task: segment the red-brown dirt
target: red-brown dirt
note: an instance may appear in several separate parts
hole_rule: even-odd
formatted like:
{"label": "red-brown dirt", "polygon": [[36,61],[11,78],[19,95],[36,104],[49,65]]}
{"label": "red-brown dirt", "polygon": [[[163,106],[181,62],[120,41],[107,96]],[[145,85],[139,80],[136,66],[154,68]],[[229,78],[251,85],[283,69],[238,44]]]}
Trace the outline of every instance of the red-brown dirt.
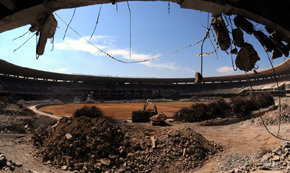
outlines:
{"label": "red-brown dirt", "polygon": [[[112,103],[108,104],[74,104],[56,105],[48,106],[40,108],[41,111],[48,112],[52,113],[56,115],[67,116],[71,116],[76,110],[81,108],[84,106],[95,106],[101,109],[104,113],[106,115],[116,119],[127,119],[131,118],[131,115],[132,111],[140,110],[142,109],[144,104],[142,103],[117,103],[111,104]],[[195,102],[158,102],[154,104],[156,104],[159,113],[164,112],[167,116],[172,117],[180,108],[191,106],[191,105],[197,103]]]}

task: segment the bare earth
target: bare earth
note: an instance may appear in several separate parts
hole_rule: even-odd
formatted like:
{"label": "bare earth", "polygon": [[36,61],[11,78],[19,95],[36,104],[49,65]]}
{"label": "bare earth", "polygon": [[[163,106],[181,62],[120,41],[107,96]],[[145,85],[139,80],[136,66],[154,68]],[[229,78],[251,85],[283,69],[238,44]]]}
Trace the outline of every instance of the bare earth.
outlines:
{"label": "bare earth", "polygon": [[[76,110],[81,108],[84,106],[95,106],[99,108],[103,111],[105,115],[110,116],[116,119],[127,119],[131,118],[131,115],[132,111],[142,110],[144,104],[142,103],[124,103],[122,104],[74,104],[56,105],[48,106],[40,108],[41,111],[48,112],[52,113],[56,115],[67,116],[71,116]],[[197,103],[195,102],[158,102],[154,104],[156,104],[159,113],[164,112],[167,116],[172,117],[180,108],[191,106],[191,105]],[[147,107],[150,108],[150,106]]]}
{"label": "bare earth", "polygon": [[[283,141],[277,139],[268,134],[263,126],[258,126],[251,120],[241,122],[224,126],[201,126],[196,123],[184,123],[176,122],[170,123],[172,126],[153,126],[149,123],[136,123],[135,126],[142,126],[146,128],[154,130],[163,128],[173,130],[181,129],[185,127],[191,127],[198,133],[202,134],[208,140],[213,141],[222,145],[224,149],[223,152],[207,161],[204,166],[192,171],[193,172],[203,173],[218,172],[225,172],[240,165],[259,157],[263,150],[271,150],[277,148]],[[42,164],[39,158],[35,157],[36,153],[34,148],[31,143],[29,135],[21,134],[7,134],[3,131],[0,135],[0,152],[4,154],[9,160],[23,164],[22,168],[16,168],[16,172],[43,172],[66,172],[61,169]],[[115,118],[120,119],[126,119],[131,117],[131,111],[141,109],[143,105],[142,103],[134,103],[132,104],[118,104],[117,108],[115,104],[93,104],[103,110],[107,115],[111,115]],[[193,102],[166,102],[162,103],[156,103],[160,113],[161,111],[171,116],[175,113],[174,112],[185,106],[190,106]],[[46,111],[61,115],[66,115],[70,116],[75,110],[84,106],[83,104],[75,105],[69,105],[49,106],[41,109],[42,111]],[[288,139],[290,138],[290,124],[281,124],[281,131],[280,135]],[[275,133],[278,127],[278,126],[274,125],[268,128]],[[267,173],[268,171],[262,171]]]}

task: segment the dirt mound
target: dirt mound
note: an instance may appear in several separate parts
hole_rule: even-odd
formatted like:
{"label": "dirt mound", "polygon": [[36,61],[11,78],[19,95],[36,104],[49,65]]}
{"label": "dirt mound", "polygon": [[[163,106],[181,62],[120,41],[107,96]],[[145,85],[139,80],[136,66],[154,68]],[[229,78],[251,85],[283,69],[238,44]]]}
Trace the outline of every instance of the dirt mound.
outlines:
{"label": "dirt mound", "polygon": [[208,141],[201,135],[189,128],[185,128],[178,130],[171,130],[167,127],[163,129],[148,129],[122,122],[118,122],[114,120],[103,117],[95,118],[82,117],[64,118],[54,127],[49,128],[43,127],[36,130],[33,139],[34,145],[39,148],[39,152],[42,157],[44,162],[59,166],[63,169],[83,171],[84,172],[103,172],[109,170],[113,172],[124,172],[128,171],[139,172],[166,172],[183,171],[193,169],[199,166],[212,155],[220,151],[221,147],[213,143]]}
{"label": "dirt mound", "polygon": [[[280,115],[279,108],[273,111],[267,112],[263,117],[264,121],[266,125],[278,125],[279,123],[279,117]],[[290,123],[290,106],[286,104],[282,104],[281,107],[281,115],[280,119],[281,123]],[[258,125],[263,125],[262,120],[260,118],[256,118],[255,120],[255,124]]]}
{"label": "dirt mound", "polygon": [[111,158],[108,164],[106,161],[107,166],[117,163],[117,157],[119,154],[119,148],[124,138],[120,128],[115,121],[105,117],[97,118],[80,117],[70,119],[66,118],[62,119],[55,128],[47,128],[43,127],[38,129],[33,137],[33,141],[36,146],[40,147],[40,152],[44,162],[49,161],[54,165],[66,166],[70,169],[83,170],[98,171],[102,170],[97,165],[103,161],[103,158]]}

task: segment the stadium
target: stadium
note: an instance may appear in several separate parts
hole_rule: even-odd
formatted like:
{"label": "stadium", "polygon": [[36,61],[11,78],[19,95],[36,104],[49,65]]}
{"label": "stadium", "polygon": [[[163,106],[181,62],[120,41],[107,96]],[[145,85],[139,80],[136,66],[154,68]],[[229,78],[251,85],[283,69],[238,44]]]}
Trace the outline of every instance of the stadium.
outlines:
{"label": "stadium", "polygon": [[[273,69],[271,68],[254,73],[235,75],[209,77],[205,77],[202,84],[198,85],[194,83],[195,78],[133,78],[111,77],[90,76],[82,75],[73,75],[49,72],[31,69],[14,65],[3,60],[0,60],[0,73],[1,95],[5,96],[10,95],[20,96],[22,98],[31,100],[36,99],[44,99],[53,98],[62,100],[66,102],[72,102],[74,98],[78,97],[85,101],[90,93],[94,100],[102,101],[103,100],[125,100],[154,98],[159,99],[163,98],[176,100],[177,99],[207,96],[220,96],[227,97],[251,92],[251,84],[255,92],[262,92],[267,91],[276,94],[279,92],[285,96],[290,78],[289,74],[290,70],[290,61],[287,60]],[[278,84],[276,83],[277,78]]]}
{"label": "stadium", "polygon": [[[172,0],[158,2],[157,6],[169,15],[174,16],[179,13],[174,11],[176,7],[207,12],[208,25],[203,39],[187,47],[201,43],[199,58],[201,67],[195,77],[183,78],[174,78],[166,72],[167,78],[118,77],[69,74],[38,70],[20,65],[36,50],[36,58],[44,54],[41,60],[45,67],[50,65],[47,58],[44,63],[46,42],[51,39],[52,48],[56,29],[61,28],[56,19],[62,20],[66,28],[64,39],[68,29],[109,58],[124,63],[140,63],[157,59],[128,59],[90,42],[84,35],[76,31],[71,23],[77,7],[82,7],[85,12],[89,11],[86,6],[96,5],[100,8],[95,26],[95,30],[100,16],[102,4],[112,7],[121,16],[118,10],[118,5],[127,6],[130,19],[130,56],[131,52],[131,13],[129,2],[133,4],[132,0],[25,0],[21,1],[11,0],[0,0],[0,34],[24,26],[27,32],[13,40],[23,37],[26,33],[34,34],[10,55],[5,55],[13,46],[8,43],[8,37],[1,37],[2,56],[10,59],[0,60],[0,172],[52,172],[69,173],[110,172],[125,173],[142,172],[147,173],[154,172],[163,173],[180,172],[197,173],[224,172],[239,173],[243,172],[270,173],[278,173],[290,172],[290,106],[289,102],[290,84],[290,64],[289,53],[290,47],[289,0]],[[246,73],[234,75],[214,76],[217,72],[213,70],[213,76],[203,76],[203,56],[214,54],[219,49],[227,54],[233,54],[231,64]],[[24,54],[12,56],[14,52],[23,46],[34,36],[36,37],[35,49],[27,48],[28,56]],[[73,13],[68,24],[55,11],[73,8]],[[206,39],[212,37],[217,47],[212,43],[213,51],[205,53],[202,46]],[[257,61],[270,61],[272,68],[258,70]],[[57,53],[49,57],[49,61],[56,57],[58,67],[64,67],[59,57],[72,57]],[[192,18],[186,22],[184,14],[181,19],[173,18],[167,21],[184,21],[179,26],[186,29],[183,24],[193,22]],[[274,67],[271,61],[277,58],[284,58],[284,62]],[[149,9],[146,13],[158,16],[162,12]],[[267,53],[268,58],[260,59],[257,53],[262,51]],[[111,29],[119,31],[119,26],[108,25],[104,30]],[[180,37],[178,29],[173,29],[171,37]],[[76,53],[76,58],[86,61],[88,57]],[[53,68],[39,68],[62,72],[54,63]],[[145,2],[137,3],[133,6],[142,9]],[[94,69],[109,70],[116,69],[99,66]],[[159,34],[161,31],[154,25],[153,31]],[[191,29],[187,30],[199,36],[204,36]],[[224,67],[230,68],[230,58]],[[83,22],[89,18],[80,17],[79,21]],[[90,28],[82,23],[80,28]],[[110,10],[106,17],[113,15]],[[117,19],[114,23],[125,22]],[[81,74],[93,74],[82,71]],[[8,33],[13,37],[18,34]],[[253,47],[259,43],[259,48]],[[31,24],[30,29],[25,25]],[[144,30],[143,26],[137,30]],[[158,44],[156,49],[161,50]],[[177,60],[182,61],[182,56]]]}

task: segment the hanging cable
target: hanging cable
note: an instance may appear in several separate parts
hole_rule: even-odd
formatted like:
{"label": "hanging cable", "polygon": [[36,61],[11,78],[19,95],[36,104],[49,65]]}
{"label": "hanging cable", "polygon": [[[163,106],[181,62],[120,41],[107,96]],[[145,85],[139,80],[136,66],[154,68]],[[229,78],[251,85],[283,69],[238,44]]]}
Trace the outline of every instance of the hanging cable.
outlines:
{"label": "hanging cable", "polygon": [[17,48],[16,49],[15,48],[13,52],[15,52],[25,45],[32,37],[33,39],[33,36],[37,33],[35,33],[30,37],[23,43]]}
{"label": "hanging cable", "polygon": [[118,3],[116,3],[116,10],[118,14]]}
{"label": "hanging cable", "polygon": [[20,36],[13,39],[13,41],[14,41],[21,38],[30,32],[29,30]]}
{"label": "hanging cable", "polygon": [[208,14],[207,29],[206,33],[201,45],[201,54],[200,52],[201,56],[200,55],[201,59],[201,71],[200,73],[202,76],[203,72],[203,47],[204,43],[208,36],[210,31],[210,27],[212,26],[209,26],[209,12]]}
{"label": "hanging cable", "polygon": [[130,31],[129,36],[130,44],[129,42],[130,46],[129,44],[130,49],[129,53],[129,57],[131,60],[132,46],[132,19],[131,10],[128,0],[127,3],[129,14],[129,25],[130,29],[129,33]]}
{"label": "hanging cable", "polygon": [[265,50],[266,53],[269,61],[271,65],[273,72],[275,81],[277,86],[278,94],[278,98],[279,110],[278,127],[277,136],[278,136],[280,132],[281,118],[281,99],[280,92],[279,83],[277,77],[276,72],[274,68],[274,66],[269,55],[267,51]]}
{"label": "hanging cable", "polygon": [[[290,141],[290,139],[286,139],[274,134],[274,133],[271,132],[265,123],[264,118],[263,120],[262,114],[260,108],[261,107],[258,107],[258,111],[260,116],[259,117],[261,120],[264,127],[269,134],[278,139],[286,141]],[[257,99],[254,93],[253,87],[249,76],[248,75],[246,71],[244,71],[247,78],[249,85],[250,83],[251,92],[254,97],[255,102],[257,103]],[[244,66],[241,60],[239,59],[240,64],[243,66],[244,69]]]}
{"label": "hanging cable", "polygon": [[[211,44],[214,49],[214,50],[218,50],[219,46],[218,44],[216,49],[215,47],[211,37],[209,37],[210,41]],[[217,51],[215,51],[215,52],[217,59],[219,59]],[[213,32],[211,33],[213,34]],[[215,36],[213,36],[213,37],[214,37]]]}
{"label": "hanging cable", "polygon": [[170,1],[168,1],[168,14],[170,14],[171,7],[170,6]]}
{"label": "hanging cable", "polygon": [[[166,54],[162,55],[147,59],[145,59],[137,61],[125,61],[118,59],[114,57],[97,46],[84,37],[78,32],[73,28],[70,26],[68,27],[77,35],[82,39],[86,41],[89,44],[94,47],[101,52],[110,58],[117,61],[121,63],[129,64],[136,63],[140,63],[154,60],[162,58],[162,57],[178,53],[186,49],[194,46],[202,42],[203,40],[203,39],[196,42],[180,49],[176,50]],[[67,25],[67,23],[56,13],[54,13],[56,17],[60,19],[63,23]]]}
{"label": "hanging cable", "polygon": [[99,8],[99,10],[97,18],[95,25],[95,26],[92,33],[90,37],[90,40],[92,38],[96,30],[97,26],[99,22],[100,14],[101,14],[102,4],[101,4]]}
{"label": "hanging cable", "polygon": [[72,16],[68,24],[67,25],[63,38],[63,41],[65,39],[67,31],[68,31],[68,27],[69,28],[72,21],[74,17],[76,11],[76,7],[73,12]]}

